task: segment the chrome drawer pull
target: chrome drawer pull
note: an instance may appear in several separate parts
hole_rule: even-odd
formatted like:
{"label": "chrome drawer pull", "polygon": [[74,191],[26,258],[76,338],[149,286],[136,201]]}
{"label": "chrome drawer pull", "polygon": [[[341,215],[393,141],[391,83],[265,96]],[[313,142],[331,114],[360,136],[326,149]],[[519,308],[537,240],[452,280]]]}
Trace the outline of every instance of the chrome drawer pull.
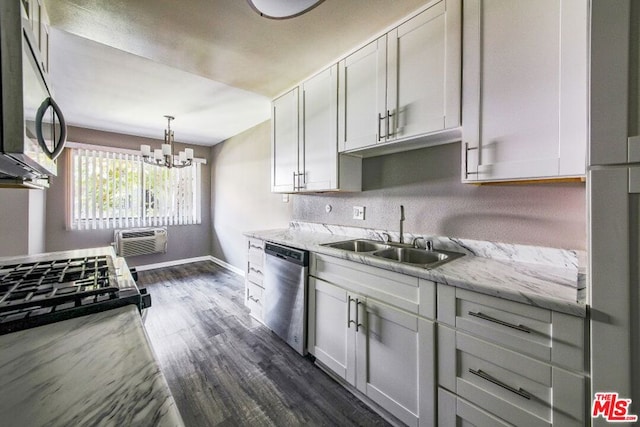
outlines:
{"label": "chrome drawer pull", "polygon": [[250,243],[249,246],[250,250],[252,248],[257,249],[261,251],[264,249],[260,246],[257,246]]}
{"label": "chrome drawer pull", "polygon": [[468,315],[475,317],[491,322],[527,333],[531,333],[530,329],[520,324],[516,325],[494,318],[481,313],[482,312],[476,312],[468,311]]}
{"label": "chrome drawer pull", "polygon": [[485,380],[495,384],[502,388],[503,388],[528,400],[531,400],[531,394],[521,388],[517,389],[506,384],[488,374],[481,370],[476,370],[469,368],[468,371],[472,374],[477,376]]}
{"label": "chrome drawer pull", "polygon": [[261,271],[252,267],[249,267],[249,271],[252,271],[261,275],[264,274]]}
{"label": "chrome drawer pull", "polygon": [[250,295],[249,294],[248,299],[257,303],[261,302],[260,301],[260,300]]}

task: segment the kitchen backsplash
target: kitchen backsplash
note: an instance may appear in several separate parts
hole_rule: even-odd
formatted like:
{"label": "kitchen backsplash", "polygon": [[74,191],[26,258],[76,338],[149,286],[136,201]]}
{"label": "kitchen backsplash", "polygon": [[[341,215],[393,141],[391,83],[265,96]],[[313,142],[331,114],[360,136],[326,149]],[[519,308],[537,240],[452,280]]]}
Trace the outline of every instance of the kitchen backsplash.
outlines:
{"label": "kitchen backsplash", "polygon": [[[400,205],[405,205],[404,230],[411,233],[453,237],[459,239],[498,242],[566,249],[586,250],[586,191],[584,183],[556,183],[477,185],[460,183],[460,143],[454,143],[419,150],[363,159],[363,191],[354,193],[297,194],[292,196],[294,221],[333,224],[345,226],[399,231]],[[365,206],[365,220],[353,219],[353,206]],[[326,209],[327,204],[332,207],[329,213]]]}
{"label": "kitchen backsplash", "polygon": [[[415,233],[403,233],[404,242],[410,243],[419,237],[431,240],[436,249],[453,251],[475,256],[500,260],[506,260],[558,267],[575,270],[577,274],[581,272],[586,264],[586,255],[584,251],[559,249],[524,245],[454,238]],[[385,229],[373,229],[307,222],[293,221],[289,225],[290,229],[305,232],[324,233],[355,238],[378,240],[384,240],[385,234],[389,236],[392,242],[399,242],[399,232]]]}

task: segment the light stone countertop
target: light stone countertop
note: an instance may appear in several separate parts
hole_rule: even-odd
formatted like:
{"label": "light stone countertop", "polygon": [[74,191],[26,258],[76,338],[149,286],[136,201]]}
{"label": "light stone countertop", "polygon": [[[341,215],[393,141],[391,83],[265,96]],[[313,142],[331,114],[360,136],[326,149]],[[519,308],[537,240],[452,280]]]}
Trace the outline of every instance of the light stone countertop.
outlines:
{"label": "light stone countertop", "polygon": [[85,425],[118,426],[183,426],[182,420],[166,381],[155,359],[136,306],[131,305],[0,336],[0,424],[10,426],[76,426]]}
{"label": "light stone countertop", "polygon": [[[260,239],[357,262],[481,293],[581,317],[586,317],[586,295],[584,289],[578,290],[579,276],[575,268],[540,264],[504,259],[496,259],[474,256],[469,254],[432,269],[403,264],[372,256],[321,246],[323,244],[353,239],[355,236],[339,235],[329,232],[316,232],[293,228],[246,232],[245,236]],[[439,249],[437,242],[434,248]],[[448,250],[452,248],[442,248]]]}

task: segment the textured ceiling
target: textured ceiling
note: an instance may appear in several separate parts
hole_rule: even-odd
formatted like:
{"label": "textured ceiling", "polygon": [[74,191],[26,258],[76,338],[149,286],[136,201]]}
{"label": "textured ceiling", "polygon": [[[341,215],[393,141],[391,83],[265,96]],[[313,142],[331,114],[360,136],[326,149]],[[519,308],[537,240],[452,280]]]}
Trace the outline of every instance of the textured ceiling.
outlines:
{"label": "textured ceiling", "polygon": [[[62,31],[98,43],[85,45],[84,49],[90,49],[102,44],[132,55],[112,56],[112,60],[135,62],[133,55],[147,59],[159,66],[164,66],[260,95],[251,101],[269,99],[313,73],[427,2],[423,0],[327,0],[304,15],[289,20],[274,20],[260,17],[245,0],[94,0],[46,0],[52,26]],[[113,92],[129,90],[130,86],[113,87]],[[105,73],[99,66],[90,73]],[[63,62],[73,56],[60,57],[57,62]],[[201,99],[192,108],[202,107]],[[179,131],[178,119],[176,119],[176,137]],[[166,110],[163,114],[178,114]],[[210,103],[220,102],[212,97]],[[233,135],[219,135],[223,138]]]}

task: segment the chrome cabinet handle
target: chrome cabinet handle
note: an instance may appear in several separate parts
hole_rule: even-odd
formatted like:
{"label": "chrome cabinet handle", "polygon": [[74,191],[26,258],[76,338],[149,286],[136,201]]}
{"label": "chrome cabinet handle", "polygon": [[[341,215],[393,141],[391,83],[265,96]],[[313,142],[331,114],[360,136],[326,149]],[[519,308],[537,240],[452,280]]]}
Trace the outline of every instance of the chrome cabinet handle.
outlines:
{"label": "chrome cabinet handle", "polygon": [[260,300],[250,295],[249,294],[248,299],[253,301],[257,303],[261,302],[260,301]]}
{"label": "chrome cabinet handle", "polygon": [[351,323],[357,324],[356,321],[351,320],[351,302],[355,300],[349,296],[348,297],[348,301],[347,320],[348,320],[347,324],[348,330],[350,327]]}
{"label": "chrome cabinet handle", "polygon": [[384,118],[379,112],[378,115],[378,141],[380,141],[384,138],[383,137],[381,130],[381,123]]}
{"label": "chrome cabinet handle", "polygon": [[262,251],[263,249],[263,247],[254,245],[250,243],[249,244],[249,248],[252,248],[257,249]]}
{"label": "chrome cabinet handle", "polygon": [[478,175],[478,172],[469,172],[468,169],[468,161],[469,151],[476,150],[478,150],[478,147],[469,147],[469,143],[465,141],[465,146],[464,165],[464,169],[465,179],[467,179],[469,175]]}
{"label": "chrome cabinet handle", "polygon": [[390,110],[387,110],[387,114],[385,119],[386,121],[386,137],[389,138],[394,134],[392,132],[391,134],[390,122],[390,118],[394,115],[390,113]]}
{"label": "chrome cabinet handle", "polygon": [[[306,188],[306,175],[303,171],[302,173],[298,173],[298,190],[301,190]],[[302,184],[300,184],[300,177],[302,177]]]}
{"label": "chrome cabinet handle", "polygon": [[516,325],[511,323],[506,322],[484,314],[480,312],[476,312],[468,311],[468,315],[485,320],[494,323],[514,329],[527,333],[531,333],[531,330],[525,326],[520,324]]}
{"label": "chrome cabinet handle", "polygon": [[359,330],[359,327],[363,327],[364,326],[359,320],[359,306],[362,305],[364,306],[364,303],[358,299],[357,298],[355,299],[356,303],[356,322],[355,320],[356,326],[356,332],[360,331]]}
{"label": "chrome cabinet handle", "polygon": [[[304,173],[293,171],[293,189],[294,191],[298,191],[304,188],[305,180]],[[300,185],[300,179],[301,175],[303,178],[303,185]]]}
{"label": "chrome cabinet handle", "polygon": [[517,389],[504,383],[485,372],[481,370],[476,370],[469,368],[468,370],[470,373],[479,377],[511,392],[528,400],[532,399],[531,398],[531,394],[525,390],[521,388]]}

